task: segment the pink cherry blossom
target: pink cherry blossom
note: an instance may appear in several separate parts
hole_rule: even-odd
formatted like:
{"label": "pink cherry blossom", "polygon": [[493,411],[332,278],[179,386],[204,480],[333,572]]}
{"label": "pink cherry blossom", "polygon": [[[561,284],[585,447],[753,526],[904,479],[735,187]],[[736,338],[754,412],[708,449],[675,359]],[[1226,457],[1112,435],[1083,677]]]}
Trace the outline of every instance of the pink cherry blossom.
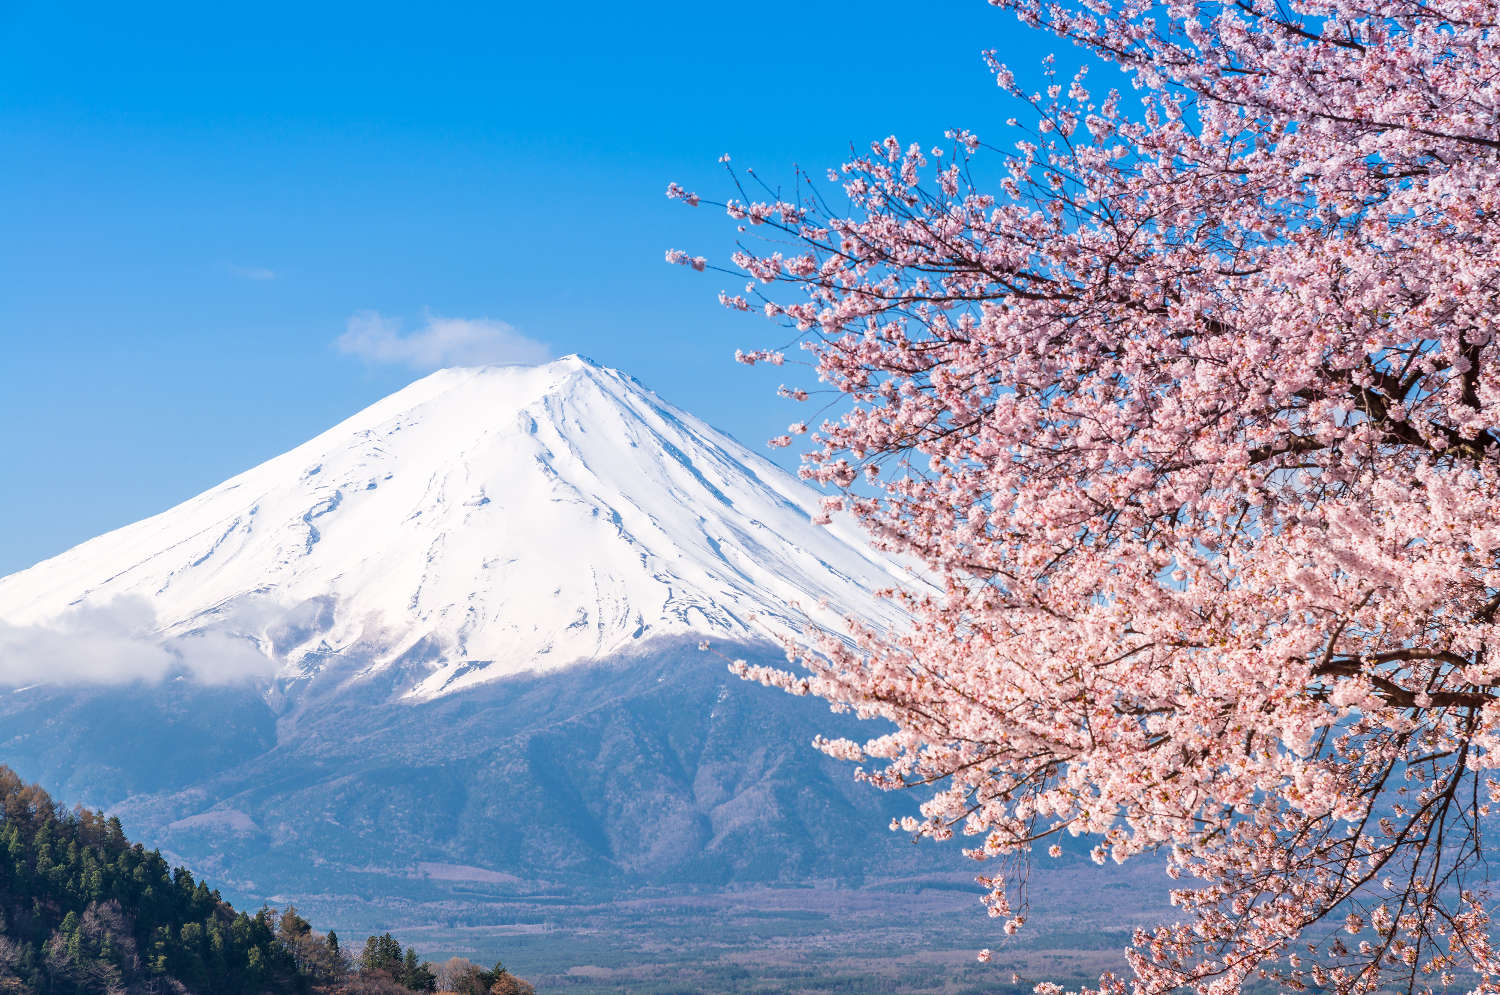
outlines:
{"label": "pink cherry blossom", "polygon": [[1083,73],[1064,81],[1049,61],[1043,92],[1028,97],[991,55],[998,84],[1030,110],[1012,135],[950,132],[943,156],[889,136],[831,173],[832,189],[799,174],[791,204],[733,173],[732,217],[753,221],[734,258],[769,316],[795,330],[819,380],[847,401],[810,434],[803,475],[838,492],[878,546],[922,562],[944,585],[940,595],[909,593],[910,629],[821,638],[802,652],[803,674],[741,666],[742,675],[895,724],[868,742],[823,741],[830,754],[868,764],[859,776],[878,786],[927,792],[900,830],[939,840],[962,836],[970,855],[997,867],[983,879],[992,914],[1018,929],[1014,886],[1033,847],[1084,835],[1100,862],[1155,854],[1173,880],[1180,921],[1139,928],[1128,956],[1134,979],[1102,978],[1099,991],[1230,993],[1253,983],[1357,993],[1463,984],[1496,992],[1500,974],[1485,898],[1480,819],[1495,800],[1500,730],[1500,44],[1495,4],[1468,0],[1251,0],[1223,6],[1117,0],[993,0],[1127,73],[1137,90],[1096,96]]}

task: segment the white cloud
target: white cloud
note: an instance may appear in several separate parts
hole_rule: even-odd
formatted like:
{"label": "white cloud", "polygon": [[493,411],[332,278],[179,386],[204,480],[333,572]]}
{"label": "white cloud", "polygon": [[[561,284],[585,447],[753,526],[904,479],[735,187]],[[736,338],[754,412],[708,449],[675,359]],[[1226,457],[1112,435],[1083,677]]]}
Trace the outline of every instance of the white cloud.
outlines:
{"label": "white cloud", "polygon": [[545,362],[551,358],[551,350],[543,343],[524,336],[507,323],[488,319],[446,318],[428,314],[421,329],[402,333],[400,322],[371,311],[357,313],[348,320],[346,330],[334,343],[340,351],[376,363],[401,365],[425,372],[449,366],[498,365],[532,365]]}
{"label": "white cloud", "polygon": [[230,264],[228,268],[231,274],[242,279],[257,281],[269,281],[277,278],[277,272],[265,267],[243,266]]}
{"label": "white cloud", "polygon": [[0,686],[25,686],[35,684],[117,684],[142,680],[154,683],[170,676],[185,675],[205,684],[224,684],[272,678],[277,667],[251,640],[224,632],[204,632],[164,638],[156,630],[155,614],[143,598],[120,598],[105,605],[77,608],[43,625],[14,625],[0,621]]}

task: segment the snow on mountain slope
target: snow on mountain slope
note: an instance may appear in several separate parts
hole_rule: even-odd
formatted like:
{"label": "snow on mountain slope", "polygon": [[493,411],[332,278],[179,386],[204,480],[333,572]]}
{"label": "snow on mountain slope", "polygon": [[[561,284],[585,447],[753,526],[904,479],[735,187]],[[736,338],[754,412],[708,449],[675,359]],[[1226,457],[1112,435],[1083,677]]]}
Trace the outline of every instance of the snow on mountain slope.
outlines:
{"label": "snow on mountain slope", "polygon": [[649,636],[689,633],[732,638],[797,633],[808,619],[825,625],[851,614],[882,625],[896,621],[895,609],[871,592],[911,578],[891,561],[866,549],[855,530],[814,525],[819,496],[790,475],[622,374],[574,356],[535,368],[498,367],[444,370],[421,379],[310,441],[155,517],[104,535],[0,581],[0,623],[43,627],[75,610],[143,600],[155,614],[154,635],[164,639],[206,632],[250,639],[288,678],[308,674],[328,659],[354,659],[373,670],[402,657],[422,660],[426,668],[407,693],[425,699],[505,675],[607,657]]}

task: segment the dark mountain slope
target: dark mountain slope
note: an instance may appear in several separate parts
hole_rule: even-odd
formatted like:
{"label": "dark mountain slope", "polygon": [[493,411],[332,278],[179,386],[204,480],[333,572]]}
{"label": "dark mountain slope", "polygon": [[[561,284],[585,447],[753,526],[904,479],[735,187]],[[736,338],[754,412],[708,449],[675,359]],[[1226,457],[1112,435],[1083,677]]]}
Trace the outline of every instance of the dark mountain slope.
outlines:
{"label": "dark mountain slope", "polygon": [[[808,744],[814,733],[874,731],[829,713],[825,705],[740,682],[725,672],[723,660],[686,641],[661,641],[636,657],[539,676],[520,676],[428,702],[393,701],[377,682],[309,698],[277,717],[256,694],[206,690],[185,682],[129,691],[36,689],[0,698],[0,744],[19,768],[121,813],[133,830],[250,896],[325,894],[346,889],[417,898],[430,891],[430,865],[453,865],[491,885],[508,880],[519,890],[556,887],[587,891],[630,891],[644,887],[736,885],[834,879],[857,882],[869,874],[951,867],[953,853],[911,844],[886,826],[914,802],[854,783],[848,767],[817,754]],[[139,734],[141,723],[153,724],[156,747],[146,752],[115,748]],[[746,647],[743,652],[771,661],[772,651]]]}

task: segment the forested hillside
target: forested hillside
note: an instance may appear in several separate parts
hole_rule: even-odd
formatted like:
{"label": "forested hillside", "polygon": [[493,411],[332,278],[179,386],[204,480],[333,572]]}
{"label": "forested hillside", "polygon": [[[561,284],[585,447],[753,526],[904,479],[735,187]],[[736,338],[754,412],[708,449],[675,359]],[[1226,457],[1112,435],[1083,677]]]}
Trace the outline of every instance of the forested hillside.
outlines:
{"label": "forested hillside", "polygon": [[[291,907],[280,913],[265,907],[253,915],[238,911],[184,868],[169,866],[159,853],[128,842],[118,819],[85,810],[65,810],[37,785],[27,784],[9,768],[0,766],[0,992],[33,992],[39,995],[72,995],[76,993],[260,995],[295,993],[350,995],[437,990],[434,968],[388,934],[369,938],[357,958],[348,955],[334,932],[319,933]],[[498,966],[492,971],[471,970],[463,976],[472,991],[529,992],[530,987]]]}

